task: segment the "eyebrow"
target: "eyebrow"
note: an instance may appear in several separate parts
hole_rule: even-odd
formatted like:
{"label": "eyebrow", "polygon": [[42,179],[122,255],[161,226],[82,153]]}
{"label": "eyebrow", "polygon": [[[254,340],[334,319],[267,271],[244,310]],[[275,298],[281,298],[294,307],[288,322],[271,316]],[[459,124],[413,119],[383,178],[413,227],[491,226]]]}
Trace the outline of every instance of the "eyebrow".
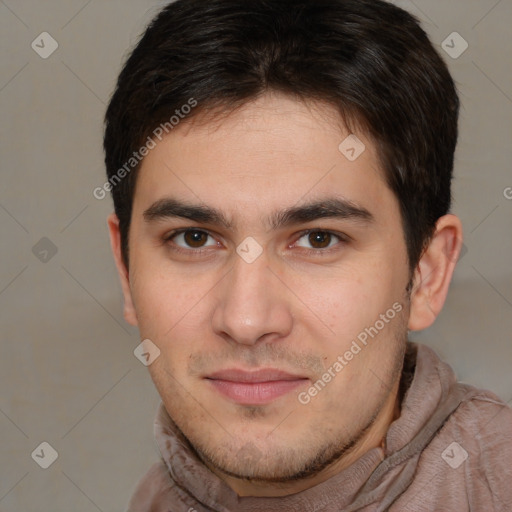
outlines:
{"label": "eyebrow", "polygon": [[[297,224],[310,222],[325,218],[331,218],[356,221],[365,224],[369,224],[375,221],[374,216],[365,208],[347,199],[336,197],[328,197],[323,199],[287,208],[271,213],[265,220],[271,231]],[[202,224],[209,224],[222,226],[229,230],[233,229],[233,223],[222,211],[205,205],[190,204],[173,198],[164,198],[157,201],[144,211],[143,216],[146,223],[173,218],[184,218]]]}

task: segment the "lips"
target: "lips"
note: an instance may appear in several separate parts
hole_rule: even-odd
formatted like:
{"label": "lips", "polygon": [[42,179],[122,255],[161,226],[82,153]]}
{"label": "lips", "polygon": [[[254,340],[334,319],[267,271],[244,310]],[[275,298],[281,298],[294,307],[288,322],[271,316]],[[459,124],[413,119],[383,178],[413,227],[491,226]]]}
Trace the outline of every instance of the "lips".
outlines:
{"label": "lips", "polygon": [[225,397],[241,405],[260,405],[272,402],[278,398],[289,393],[309,380],[306,377],[292,374],[276,369],[262,369],[250,372],[238,369],[227,369],[213,373],[205,378],[213,387],[217,391]]}

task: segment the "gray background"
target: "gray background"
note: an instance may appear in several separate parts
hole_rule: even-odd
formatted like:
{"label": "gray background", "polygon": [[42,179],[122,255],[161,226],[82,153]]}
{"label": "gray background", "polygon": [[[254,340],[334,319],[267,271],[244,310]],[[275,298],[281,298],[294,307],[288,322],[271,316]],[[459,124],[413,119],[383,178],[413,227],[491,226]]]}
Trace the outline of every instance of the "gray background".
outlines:
{"label": "gray background", "polygon": [[[122,511],[137,480],[157,458],[152,435],[152,422],[159,400],[146,369],[132,354],[139,341],[136,331],[123,322],[121,294],[108,242],[105,218],[112,209],[110,198],[99,201],[91,195],[94,188],[103,184],[102,117],[123,58],[162,3],[148,0],[0,0],[0,49],[2,65],[0,73],[1,161],[0,226],[1,241],[0,298],[1,332],[0,383],[0,508],[1,512]],[[462,103],[460,140],[456,161],[453,211],[463,220],[467,253],[460,259],[444,310],[433,327],[410,337],[434,347],[455,369],[460,379],[494,391],[507,401],[512,401],[512,273],[512,203],[503,192],[512,185],[511,161],[512,105],[511,40],[512,0],[467,0],[447,1],[418,0],[394,2],[418,16],[447,61],[459,87]],[[470,44],[467,50],[455,60],[441,49],[442,42],[455,30]],[[58,452],[58,459],[47,469],[40,468],[30,455],[45,440]],[[60,46],[45,60],[30,46],[46,30]],[[460,42],[448,43],[460,50]]]}

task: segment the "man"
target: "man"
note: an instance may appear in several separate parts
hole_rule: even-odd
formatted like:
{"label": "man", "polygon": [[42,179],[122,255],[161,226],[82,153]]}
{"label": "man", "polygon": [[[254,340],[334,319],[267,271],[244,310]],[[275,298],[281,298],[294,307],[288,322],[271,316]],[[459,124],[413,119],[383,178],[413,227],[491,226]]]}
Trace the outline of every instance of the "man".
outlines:
{"label": "man", "polygon": [[155,435],[162,457],[140,482],[129,503],[128,511],[459,511],[511,511],[512,411],[494,394],[457,383],[453,371],[427,347],[407,342],[408,331],[430,327],[443,306],[461,245],[461,221],[449,212],[453,158],[457,137],[458,96],[448,70],[415,19],[403,10],[378,0],[179,0],[164,8],[147,30],[123,68],[106,116],[105,150],[108,181],[116,210],[108,220],[112,245],[123,288],[125,320],[139,328],[150,374],[163,400],[155,422]]}

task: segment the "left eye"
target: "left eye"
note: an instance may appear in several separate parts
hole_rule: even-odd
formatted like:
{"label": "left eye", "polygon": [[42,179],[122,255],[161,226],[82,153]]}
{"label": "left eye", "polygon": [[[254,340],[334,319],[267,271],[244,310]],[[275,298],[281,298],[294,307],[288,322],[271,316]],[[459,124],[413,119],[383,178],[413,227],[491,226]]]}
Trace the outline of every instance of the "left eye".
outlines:
{"label": "left eye", "polygon": [[330,242],[343,241],[344,241],[342,237],[333,233],[329,231],[315,230],[317,231],[309,231],[303,234],[298,240],[297,245],[304,247],[308,246],[300,244],[300,241],[304,239],[305,241],[311,245],[313,249],[327,249],[337,244]]}

